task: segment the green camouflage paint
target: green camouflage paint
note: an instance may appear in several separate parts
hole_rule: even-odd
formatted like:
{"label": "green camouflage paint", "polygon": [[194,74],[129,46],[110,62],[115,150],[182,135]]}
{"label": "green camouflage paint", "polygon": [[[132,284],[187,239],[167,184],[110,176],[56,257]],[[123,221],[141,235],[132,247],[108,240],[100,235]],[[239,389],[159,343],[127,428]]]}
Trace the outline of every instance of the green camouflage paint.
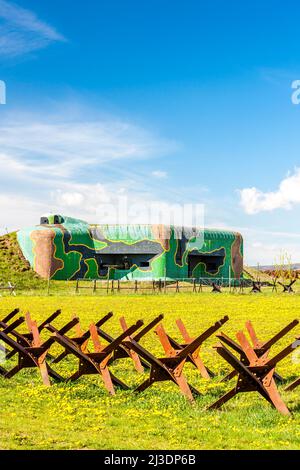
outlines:
{"label": "green camouflage paint", "polygon": [[163,279],[206,278],[216,279],[232,277],[237,279],[242,276],[243,264],[243,239],[239,233],[206,229],[198,233],[188,228],[184,237],[177,239],[178,227],[157,225],[90,225],[84,221],[63,216],[58,216],[61,223],[57,224],[50,223],[55,219],[48,217],[48,224],[26,228],[18,232],[18,241],[24,255],[34,270],[44,278],[63,280],[82,278],[91,279],[125,279],[154,280]]}

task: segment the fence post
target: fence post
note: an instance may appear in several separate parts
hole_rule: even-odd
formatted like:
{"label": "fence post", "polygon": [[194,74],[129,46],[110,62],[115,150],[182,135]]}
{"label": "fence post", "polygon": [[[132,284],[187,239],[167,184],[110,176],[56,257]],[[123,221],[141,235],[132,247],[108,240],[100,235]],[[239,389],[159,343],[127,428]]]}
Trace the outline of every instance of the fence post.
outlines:
{"label": "fence post", "polygon": [[165,265],[164,272],[164,293],[166,293],[166,267]]}
{"label": "fence post", "polygon": [[49,297],[50,289],[50,284],[51,272],[51,268],[49,264],[48,278],[47,281],[47,294]]}
{"label": "fence post", "polygon": [[137,292],[138,288],[138,282],[139,281],[135,280],[135,294]]}
{"label": "fence post", "polygon": [[110,272],[110,267],[108,267],[107,276],[107,290],[106,288],[107,294],[109,290],[109,286]]}
{"label": "fence post", "polygon": [[79,289],[79,279],[77,279],[76,282],[76,286],[75,293],[78,293]]}
{"label": "fence post", "polygon": [[95,294],[96,290],[96,279],[94,279],[93,284],[93,291]]}

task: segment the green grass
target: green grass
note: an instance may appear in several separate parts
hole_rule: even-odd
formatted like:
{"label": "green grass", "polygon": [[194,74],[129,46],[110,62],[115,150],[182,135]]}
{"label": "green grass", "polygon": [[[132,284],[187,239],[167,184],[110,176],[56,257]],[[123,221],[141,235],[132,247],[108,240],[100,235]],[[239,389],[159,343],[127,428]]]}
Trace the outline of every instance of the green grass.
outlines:
{"label": "green grass", "polygon": [[[117,391],[116,396],[108,396],[99,376],[87,376],[72,384],[56,384],[49,388],[44,387],[36,369],[23,371],[11,380],[0,379],[0,449],[7,449],[300,449],[300,388],[288,393],[279,388],[283,397],[293,413],[292,417],[283,417],[256,393],[241,394],[226,405],[222,411],[207,412],[205,408],[233,385],[235,381],[225,384],[219,381],[230,369],[211,347],[217,339],[213,338],[203,346],[202,354],[206,364],[218,374],[214,380],[208,381],[201,379],[196,370],[189,366],[184,369],[189,381],[203,394],[191,406],[180,393],[176,386],[168,382],[159,383],[142,394],[136,395],[131,391]],[[260,337],[265,340],[298,315],[300,304],[300,295],[215,295],[204,293],[195,294],[88,296],[41,296],[5,297],[1,299],[0,315],[17,306],[25,313],[28,309],[34,318],[40,320],[58,308],[62,308],[63,315],[55,324],[59,325],[67,321],[73,313],[79,315],[84,328],[112,309],[115,317],[106,324],[105,329],[114,335],[120,332],[118,317],[124,314],[129,324],[142,317],[146,323],[159,313],[165,313],[164,325],[169,333],[179,339],[174,320],[181,316],[192,334],[197,334],[227,313],[231,319],[222,329],[232,337],[248,318],[252,320]],[[113,372],[133,389],[148,375],[140,376],[134,369],[130,360],[121,360],[112,367]],[[294,353],[281,363],[277,370],[289,381],[300,374],[300,358]],[[152,331],[145,339],[142,344],[158,355],[162,352],[157,338]],[[76,369],[76,362],[71,357],[55,368],[66,377]],[[288,344],[299,331],[299,327],[287,336],[273,352]]]}

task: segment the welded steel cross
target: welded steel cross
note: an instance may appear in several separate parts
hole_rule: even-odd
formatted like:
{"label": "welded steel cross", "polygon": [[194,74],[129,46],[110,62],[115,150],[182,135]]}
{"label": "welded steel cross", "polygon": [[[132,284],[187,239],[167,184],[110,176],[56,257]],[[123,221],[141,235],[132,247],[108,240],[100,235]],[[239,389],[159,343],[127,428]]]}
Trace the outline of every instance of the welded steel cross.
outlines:
{"label": "welded steel cross", "polygon": [[[140,373],[144,373],[144,369],[149,369],[150,365],[133,350],[129,348],[122,342],[114,351],[109,363],[110,364],[119,359],[127,358],[131,358],[134,364],[135,369]],[[132,339],[137,343],[149,332],[164,318],[162,314],[155,318],[150,322],[146,325],[139,331],[132,336],[128,336],[125,340],[129,343]],[[115,339],[113,337],[98,327],[97,331],[100,336],[108,342],[111,343]],[[123,330],[125,332],[128,328],[125,318],[121,316],[120,323]]]}
{"label": "welded steel cross", "polygon": [[[25,345],[21,344],[23,341],[22,335],[18,335],[14,330],[9,332],[5,330],[0,331],[0,339],[2,340],[14,350],[18,355],[18,361],[17,365],[5,373],[4,378],[9,379],[25,368],[39,368],[44,385],[49,386],[50,385],[50,377],[58,381],[62,381],[63,379],[60,375],[53,370],[46,361],[47,354],[54,342],[54,338],[50,338],[43,342],[41,339],[39,329],[36,322],[32,320],[28,312],[26,315],[26,322],[32,336],[32,341],[30,345]],[[80,319],[74,319],[59,330],[62,335],[63,334],[73,327]],[[10,336],[9,333],[17,338],[17,341]]]}
{"label": "welded steel cross", "polygon": [[[5,333],[7,335],[13,332],[17,334],[15,331],[15,327],[16,328],[25,321],[25,317],[20,317],[16,320],[9,324],[5,321],[7,321],[7,317],[3,317],[5,318],[0,321],[0,327],[1,331]],[[3,358],[5,362],[6,348],[0,344],[0,345],[0,349],[2,352]],[[8,372],[4,367],[0,366],[0,375],[3,376]],[[9,319],[13,317],[15,315],[12,315]],[[17,312],[19,311],[18,309]]]}
{"label": "welded steel cross", "polygon": [[170,381],[177,385],[183,395],[185,395],[190,402],[194,402],[194,397],[200,394],[196,388],[189,384],[183,372],[184,366],[189,356],[193,354],[199,347],[203,341],[203,335],[200,335],[182,349],[174,350],[161,323],[156,329],[157,334],[165,349],[169,351],[166,357],[156,357],[145,348],[133,340],[124,342],[127,347],[133,349],[138,355],[149,363],[151,367],[149,377],[134,390],[137,392],[142,392],[144,391],[156,382],[165,381]]}
{"label": "welded steel cross", "polygon": [[[299,320],[295,319],[283,328],[280,331],[267,341],[262,341],[258,339],[255,329],[251,321],[246,321],[245,326],[247,330],[251,340],[254,350],[258,357],[267,357],[270,351],[270,348],[275,344],[288,333],[299,324]],[[232,349],[240,354],[240,361],[247,365],[250,363],[249,362],[241,346],[226,335],[222,331],[220,334],[216,335],[221,341],[231,347]],[[221,380],[223,381],[230,380],[237,375],[237,371],[234,370]],[[283,382],[284,379],[276,372],[274,372],[274,378],[279,382]]]}
{"label": "welded steel cross", "polygon": [[[32,320],[28,311],[25,316],[26,323],[28,332],[12,334],[14,336],[18,343],[25,347],[33,345],[34,340],[32,330],[31,331],[32,325]],[[51,323],[53,321],[61,314],[61,310],[58,309],[43,321],[37,326],[38,332],[41,333],[47,324]],[[6,354],[6,360],[12,358],[18,352],[14,349],[13,349]]]}
{"label": "welded steel cross", "polygon": [[[218,321],[207,329],[201,334],[202,341],[197,349],[192,353],[188,356],[187,361],[192,363],[199,371],[202,377],[206,379],[209,379],[215,375],[204,363],[200,356],[200,350],[204,342],[223,326],[229,319],[229,316],[225,316]],[[176,341],[168,334],[168,340],[172,347],[176,350],[182,350],[194,340],[194,338],[190,336],[182,320],[177,318],[176,323],[178,328],[183,338],[184,342],[180,344]],[[168,346],[165,351],[168,356]]]}
{"label": "welded steel cross", "polygon": [[[75,331],[75,335],[67,337],[76,346],[84,352],[88,352],[88,344],[91,334],[89,329],[83,331],[81,327],[79,321],[74,327]],[[64,349],[64,351],[51,361],[53,364],[57,364],[70,354],[69,349]],[[110,319],[114,313],[110,312],[96,322],[96,327],[100,327]],[[72,317],[75,318],[77,317]]]}
{"label": "welded steel cross", "polygon": [[94,352],[84,352],[73,342],[66,336],[57,331],[53,326],[48,326],[49,330],[53,332],[53,337],[55,341],[66,349],[68,353],[74,355],[79,361],[78,370],[70,376],[66,381],[74,381],[85,375],[98,374],[102,377],[105,387],[110,394],[114,395],[115,391],[114,386],[118,386],[126,390],[129,388],[126,384],[116,377],[109,369],[109,362],[114,352],[126,338],[130,336],[143,325],[143,321],[139,320],[133,325],[107,345],[101,345],[96,325],[94,323],[90,325],[90,333],[94,346]]}
{"label": "welded steel cross", "polygon": [[279,353],[269,360],[267,356],[258,356],[251,345],[243,332],[239,331],[236,336],[248,361],[248,366],[240,360],[223,345],[220,342],[215,348],[219,355],[223,357],[238,373],[238,377],[236,386],[207,408],[210,410],[219,408],[239,393],[256,391],[261,395],[274,407],[283,415],[289,415],[290,412],[279,394],[274,378],[275,365],[296,349],[298,343],[296,340]]}

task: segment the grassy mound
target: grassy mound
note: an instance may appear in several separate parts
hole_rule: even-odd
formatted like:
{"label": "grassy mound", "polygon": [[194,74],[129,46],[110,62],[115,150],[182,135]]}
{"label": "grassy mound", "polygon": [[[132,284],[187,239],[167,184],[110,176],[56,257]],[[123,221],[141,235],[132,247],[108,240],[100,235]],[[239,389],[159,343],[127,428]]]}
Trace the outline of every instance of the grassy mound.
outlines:
{"label": "grassy mound", "polygon": [[17,289],[33,289],[45,287],[45,281],[40,278],[39,275],[32,270],[29,263],[24,257],[17,241],[16,231],[6,235],[0,236],[0,285],[6,284],[10,282],[15,285]]}

